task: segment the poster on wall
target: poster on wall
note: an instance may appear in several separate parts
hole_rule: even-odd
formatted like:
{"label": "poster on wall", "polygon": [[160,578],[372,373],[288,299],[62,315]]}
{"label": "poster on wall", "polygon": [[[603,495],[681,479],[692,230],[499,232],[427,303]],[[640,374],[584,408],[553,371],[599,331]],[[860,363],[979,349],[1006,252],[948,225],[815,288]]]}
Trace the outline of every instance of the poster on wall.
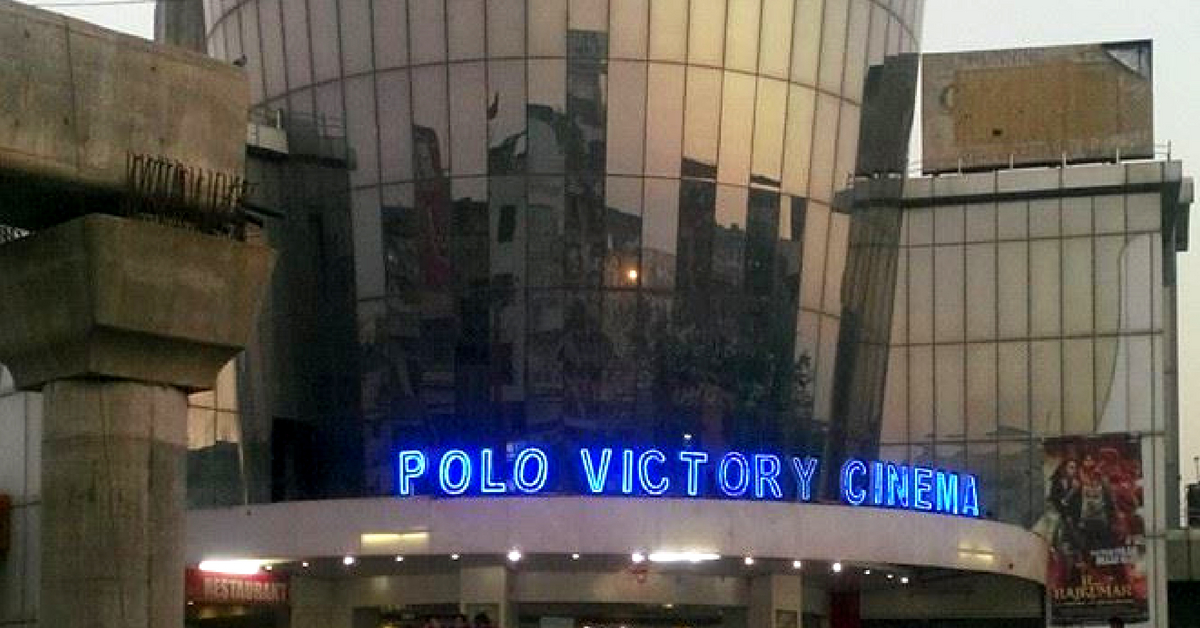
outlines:
{"label": "poster on wall", "polygon": [[1051,623],[1057,625],[1097,623],[1102,624],[1116,616],[1130,623],[1148,620],[1148,585],[1145,559],[1146,551],[1140,442],[1137,436],[1117,434],[1048,439],[1044,442],[1045,512],[1035,527],[1050,543],[1047,583]]}

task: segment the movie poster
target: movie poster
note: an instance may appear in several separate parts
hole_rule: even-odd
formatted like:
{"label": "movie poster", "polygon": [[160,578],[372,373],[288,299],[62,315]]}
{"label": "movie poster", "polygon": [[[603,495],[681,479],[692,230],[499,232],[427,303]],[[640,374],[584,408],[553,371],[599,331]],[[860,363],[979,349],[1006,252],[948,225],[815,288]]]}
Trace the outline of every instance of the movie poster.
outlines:
{"label": "movie poster", "polygon": [[1051,548],[1047,578],[1047,592],[1050,602],[1051,624],[1103,623],[1116,616],[1130,623],[1148,620],[1148,585],[1145,561],[1146,552],[1140,443],[1137,437],[1122,434],[1048,439],[1044,442],[1044,471],[1046,490],[1046,509],[1036,528],[1047,538]]}

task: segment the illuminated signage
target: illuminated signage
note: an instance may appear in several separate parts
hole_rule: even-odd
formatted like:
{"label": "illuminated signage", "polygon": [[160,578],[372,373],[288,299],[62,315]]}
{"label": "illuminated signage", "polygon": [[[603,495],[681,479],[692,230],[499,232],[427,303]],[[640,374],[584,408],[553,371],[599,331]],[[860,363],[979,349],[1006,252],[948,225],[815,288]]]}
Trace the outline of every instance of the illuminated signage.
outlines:
{"label": "illuminated signage", "polygon": [[[565,456],[555,456],[543,448],[527,447],[507,455],[494,449],[400,450],[397,459],[397,492],[402,496],[425,494],[448,496],[477,495],[483,496],[524,495],[575,492],[586,495],[614,495],[648,497],[712,497],[736,499],[811,501],[821,462],[815,457],[731,451],[718,455],[698,450],[667,451],[655,448],[642,449],[602,447],[580,448]],[[847,505],[894,508],[971,517],[979,517],[978,486],[974,475],[925,466],[874,460],[848,459],[837,469],[840,498]]]}
{"label": "illuminated signage", "polygon": [[185,586],[188,599],[193,602],[207,604],[264,605],[283,605],[289,602],[289,583],[286,577],[263,572],[252,574],[209,573],[196,569],[187,569],[185,573]]}

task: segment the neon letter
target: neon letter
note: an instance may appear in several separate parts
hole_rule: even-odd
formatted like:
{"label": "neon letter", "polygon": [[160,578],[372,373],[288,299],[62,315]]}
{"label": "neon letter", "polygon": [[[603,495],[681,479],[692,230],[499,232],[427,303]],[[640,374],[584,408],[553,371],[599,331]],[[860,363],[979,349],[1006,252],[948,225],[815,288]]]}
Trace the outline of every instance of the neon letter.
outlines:
{"label": "neon letter", "polygon": [[930,511],[933,506],[931,499],[933,495],[933,470],[927,467],[919,466],[914,466],[913,471],[913,507],[918,510]]}
{"label": "neon letter", "polygon": [[401,496],[408,496],[413,494],[413,479],[422,476],[426,470],[427,462],[425,454],[418,450],[402,450],[398,456],[398,491]]}
{"label": "neon letter", "polygon": [[886,477],[884,470],[883,463],[876,461],[871,462],[872,469],[872,473],[870,477],[870,482],[872,497],[872,505],[878,506],[883,504],[883,489]]}
{"label": "neon letter", "polygon": [[[722,490],[728,497],[739,497],[745,494],[750,482],[750,468],[746,457],[739,452],[733,451],[727,453],[723,456],[718,469],[718,479]],[[730,483],[729,478],[729,468],[735,464],[739,466],[738,475],[738,480],[736,484]]]}
{"label": "neon letter", "polygon": [[[439,467],[439,482],[442,491],[450,495],[461,495],[467,490],[471,477],[471,463],[468,455],[465,451],[456,449],[445,452],[441,459]],[[458,476],[456,480],[452,480],[452,467],[457,460],[458,464]]]}
{"label": "neon letter", "polygon": [[817,470],[818,464],[817,458],[809,456],[802,460],[798,457],[791,457],[792,466],[795,476],[796,476],[800,499],[807,502],[811,499],[811,484]]}
{"label": "neon letter", "polygon": [[976,479],[974,475],[968,474],[964,474],[963,479],[961,514],[973,517],[979,517],[978,497]]}
{"label": "neon letter", "polygon": [[[536,493],[542,490],[547,482],[549,462],[545,452],[537,448],[527,448],[520,451],[514,461],[513,482],[517,489],[526,494]],[[536,473],[532,481],[526,479],[526,466],[531,461],[536,461]]]}
{"label": "neon letter", "polygon": [[634,472],[633,451],[629,449],[624,449],[622,455],[622,461],[623,465],[622,472],[622,482],[621,489],[622,493],[628,495],[633,493],[633,474]]}
{"label": "neon letter", "polygon": [[591,451],[582,447],[579,451],[585,475],[589,489],[593,493],[602,493],[604,489],[613,452],[611,448],[605,448],[601,450],[599,468],[597,469],[593,461]]}
{"label": "neon letter", "polygon": [[708,455],[706,452],[694,451],[680,451],[678,455],[679,459],[687,464],[687,495],[693,497],[698,495],[699,489],[699,466],[708,462]]}
{"label": "neon letter", "polygon": [[480,489],[482,493],[506,493],[506,487],[504,483],[493,478],[494,464],[494,454],[493,450],[489,448],[481,449],[481,470]]}
{"label": "neon letter", "polygon": [[755,497],[761,499],[765,496],[767,487],[769,487],[773,499],[781,499],[783,494],[776,478],[781,470],[781,463],[777,456],[769,454],[756,454],[754,458],[755,464],[755,485],[754,489]]}
{"label": "neon letter", "polygon": [[655,449],[651,449],[644,452],[639,456],[638,467],[639,480],[643,491],[648,494],[653,495],[661,495],[669,488],[669,480],[664,474],[660,474],[658,481],[652,483],[649,478],[649,467],[651,462],[665,463],[666,457],[662,451]]}
{"label": "neon letter", "polygon": [[856,459],[849,459],[843,465],[841,472],[841,492],[844,499],[848,504],[856,506],[861,505],[865,499],[867,494],[866,490],[855,486],[855,476],[867,474],[867,466],[863,461]]}
{"label": "neon letter", "polygon": [[908,508],[910,504],[909,495],[909,474],[907,466],[887,462],[886,466],[887,480],[887,495],[886,504],[890,507],[898,506],[904,508]]}
{"label": "neon letter", "polygon": [[936,485],[936,511],[944,513],[959,514],[959,480],[958,475],[952,472],[946,472],[939,470],[935,473]]}

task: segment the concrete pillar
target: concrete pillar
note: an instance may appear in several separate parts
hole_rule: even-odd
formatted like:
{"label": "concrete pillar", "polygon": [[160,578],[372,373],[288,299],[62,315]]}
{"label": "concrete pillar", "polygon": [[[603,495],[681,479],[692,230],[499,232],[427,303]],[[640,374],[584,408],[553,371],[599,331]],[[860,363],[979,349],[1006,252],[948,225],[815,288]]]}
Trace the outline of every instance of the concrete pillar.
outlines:
{"label": "concrete pillar", "polygon": [[800,628],[803,606],[803,590],[801,576],[789,574],[766,574],[751,578],[747,614],[747,628]]}
{"label": "concrete pillar", "polygon": [[460,609],[472,623],[475,615],[480,612],[486,612],[493,625],[499,628],[516,628],[515,608],[509,601],[510,579],[513,573],[504,566],[463,567],[460,572]]}
{"label": "concrete pillar", "polygon": [[43,391],[40,626],[103,628],[178,628],[183,626],[187,393],[211,387],[219,369],[237,353],[247,340],[273,265],[273,254],[266,248],[142,221],[93,214],[0,246],[0,321],[0,362],[9,365],[18,388]]}

